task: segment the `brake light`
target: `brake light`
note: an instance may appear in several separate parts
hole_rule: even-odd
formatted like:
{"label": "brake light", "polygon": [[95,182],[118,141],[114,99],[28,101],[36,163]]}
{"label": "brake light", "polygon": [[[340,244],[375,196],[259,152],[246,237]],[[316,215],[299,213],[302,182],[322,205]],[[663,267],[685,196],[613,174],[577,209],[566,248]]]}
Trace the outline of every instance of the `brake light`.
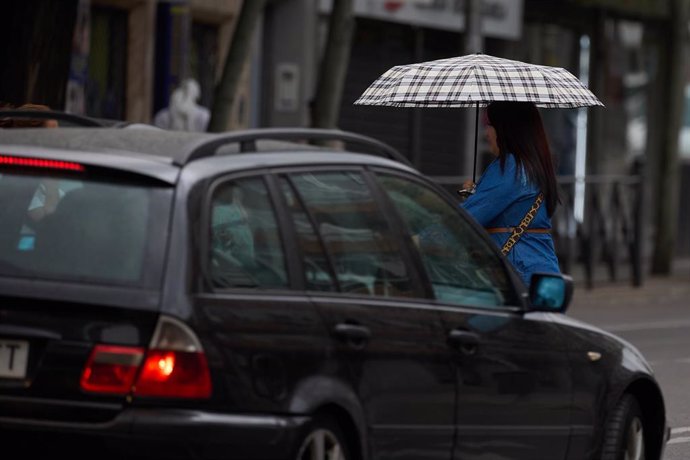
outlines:
{"label": "brake light", "polygon": [[25,167],[45,168],[76,171],[83,172],[85,167],[79,163],[57,160],[31,158],[12,156],[0,155],[0,165],[5,165]]}
{"label": "brake light", "polygon": [[134,390],[134,396],[195,398],[208,398],[211,393],[211,385],[206,358],[204,353],[157,350],[150,350],[147,354],[146,358]]}
{"label": "brake light", "polygon": [[144,348],[104,345],[97,345],[92,351],[82,373],[80,384],[84,391],[123,395],[129,393],[133,384],[144,354]]}
{"label": "brake light", "polygon": [[200,343],[192,330],[183,323],[170,317],[162,316],[159,320],[148,350],[142,348],[104,345],[97,345],[92,352],[82,374],[81,389],[92,392],[150,397],[177,398],[210,398],[212,386],[207,360]]}

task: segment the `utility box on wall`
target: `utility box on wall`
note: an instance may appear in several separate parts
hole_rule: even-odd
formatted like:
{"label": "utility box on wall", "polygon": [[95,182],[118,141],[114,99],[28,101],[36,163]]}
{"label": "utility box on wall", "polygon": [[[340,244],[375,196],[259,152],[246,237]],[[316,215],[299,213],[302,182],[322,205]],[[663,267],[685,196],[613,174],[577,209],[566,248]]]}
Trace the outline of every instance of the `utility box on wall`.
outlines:
{"label": "utility box on wall", "polygon": [[260,123],[264,126],[307,126],[311,123],[309,107],[315,88],[315,82],[318,66],[318,44],[316,38],[317,11],[313,0],[283,0],[279,2],[268,2],[264,16],[262,44],[263,89],[265,94]]}
{"label": "utility box on wall", "polygon": [[300,74],[298,65],[294,63],[281,63],[276,65],[275,76],[275,86],[274,109],[279,112],[290,112],[294,113],[298,110],[300,101],[300,92],[299,88],[300,82]]}

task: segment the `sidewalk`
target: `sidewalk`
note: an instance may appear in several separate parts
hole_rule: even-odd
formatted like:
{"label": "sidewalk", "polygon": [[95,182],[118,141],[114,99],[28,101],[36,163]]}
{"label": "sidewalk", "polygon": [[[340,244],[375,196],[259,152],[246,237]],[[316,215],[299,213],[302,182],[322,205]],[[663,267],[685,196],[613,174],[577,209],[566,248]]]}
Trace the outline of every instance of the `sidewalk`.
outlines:
{"label": "sidewalk", "polygon": [[[600,325],[609,330],[624,330],[627,324],[637,324],[650,321],[650,311],[652,315],[652,321],[661,325],[673,323],[680,325],[685,324],[690,325],[690,260],[682,260],[674,263],[673,274],[667,277],[645,276],[642,286],[634,287],[628,277],[613,282],[603,279],[595,280],[593,289],[587,289],[583,278],[575,278],[575,288],[573,298],[567,314],[590,323]],[[601,272],[606,275],[605,271],[602,267]]]}

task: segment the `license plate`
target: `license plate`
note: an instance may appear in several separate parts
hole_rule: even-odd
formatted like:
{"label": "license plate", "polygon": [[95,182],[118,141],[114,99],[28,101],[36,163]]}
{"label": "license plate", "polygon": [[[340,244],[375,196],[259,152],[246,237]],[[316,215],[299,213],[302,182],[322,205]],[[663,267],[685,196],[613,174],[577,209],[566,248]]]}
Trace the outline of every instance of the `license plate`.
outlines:
{"label": "license plate", "polygon": [[25,378],[28,360],[29,350],[29,342],[21,340],[0,339],[0,378],[5,378],[20,379]]}

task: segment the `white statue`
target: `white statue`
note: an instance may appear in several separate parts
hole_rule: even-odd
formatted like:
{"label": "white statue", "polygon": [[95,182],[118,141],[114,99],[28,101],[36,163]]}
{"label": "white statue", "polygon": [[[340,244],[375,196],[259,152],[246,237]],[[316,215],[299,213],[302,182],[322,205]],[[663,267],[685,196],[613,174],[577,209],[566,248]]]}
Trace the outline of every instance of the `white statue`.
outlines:
{"label": "white statue", "polygon": [[210,113],[208,109],[196,103],[200,95],[200,88],[198,83],[193,79],[185,79],[178,88],[174,90],[170,98],[169,107],[161,110],[156,115],[154,119],[154,124],[159,127],[165,129],[185,131],[205,132],[210,118]]}

